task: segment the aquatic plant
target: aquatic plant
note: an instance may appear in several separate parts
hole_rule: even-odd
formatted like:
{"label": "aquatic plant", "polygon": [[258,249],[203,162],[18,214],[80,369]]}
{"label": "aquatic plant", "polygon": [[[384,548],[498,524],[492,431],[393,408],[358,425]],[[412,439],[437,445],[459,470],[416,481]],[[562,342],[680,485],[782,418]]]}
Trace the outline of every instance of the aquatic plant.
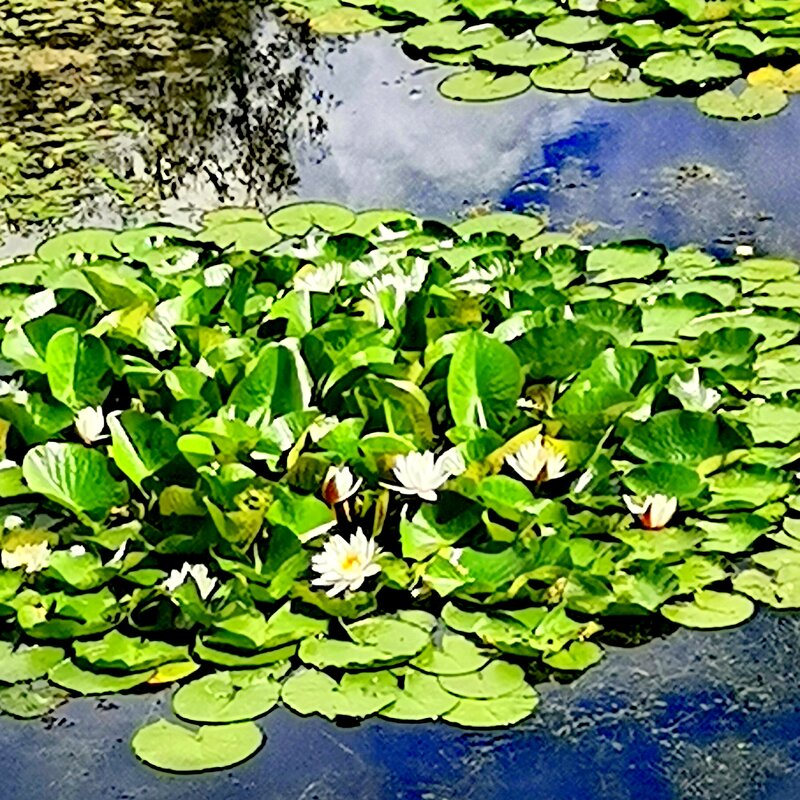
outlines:
{"label": "aquatic plant", "polygon": [[[697,106],[706,115],[737,120],[755,119],[779,113],[788,104],[788,94],[800,90],[800,3],[767,0],[525,0],[312,0],[278,0],[290,17],[308,20],[312,29],[326,35],[359,33],[384,28],[400,34],[404,49],[413,56],[460,68],[439,84],[439,91],[447,98],[462,101],[486,101],[514,97],[533,87],[552,92],[589,92],[597,98],[612,101],[635,101],[661,94],[698,94]],[[740,92],[727,87],[745,75],[748,83]]]}
{"label": "aquatic plant", "polygon": [[604,657],[604,643],[644,624],[653,632],[738,625],[754,614],[756,600],[777,608],[800,608],[800,498],[792,465],[800,455],[798,263],[783,258],[745,257],[723,262],[702,251],[631,240],[589,247],[527,215],[491,212],[448,225],[394,210],[353,211],[328,203],[302,203],[264,215],[244,208],[207,213],[199,230],[163,224],[118,231],[89,229],[60,234],[0,268],[2,382],[0,386],[0,618],[0,709],[20,717],[46,713],[70,696],[145,690],[179,682],[172,709],[183,722],[156,721],[134,735],[133,750],[146,763],[175,771],[223,768],[257,752],[264,735],[252,721],[280,703],[300,714],[403,720],[439,719],[469,728],[512,725],[535,711],[537,681],[580,673]]}

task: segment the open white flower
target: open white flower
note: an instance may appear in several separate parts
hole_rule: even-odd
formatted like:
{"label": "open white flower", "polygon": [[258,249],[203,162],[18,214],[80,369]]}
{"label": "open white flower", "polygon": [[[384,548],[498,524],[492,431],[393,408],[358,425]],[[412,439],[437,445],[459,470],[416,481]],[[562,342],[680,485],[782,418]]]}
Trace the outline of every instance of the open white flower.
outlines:
{"label": "open white flower", "polygon": [[17,515],[12,514],[5,517],[3,521],[2,526],[3,530],[13,530],[21,527],[25,524],[23,518]]}
{"label": "open white flower", "polygon": [[50,546],[46,540],[37,543],[21,544],[12,549],[3,549],[0,555],[0,561],[5,569],[11,569],[24,568],[25,572],[30,574],[43,570],[49,565],[51,554]]}
{"label": "open white flower", "polygon": [[373,303],[375,311],[376,323],[377,327],[383,327],[386,321],[383,303],[383,298],[386,297],[390,300],[390,304],[394,314],[397,315],[405,303],[406,299],[406,289],[403,280],[391,272],[371,279],[361,289],[361,294]]}
{"label": "open white flower", "polygon": [[232,267],[226,264],[218,264],[208,267],[204,272],[204,282],[207,287],[214,288],[225,285],[228,281],[233,271]]}
{"label": "open white flower", "polygon": [[400,482],[399,486],[381,484],[386,488],[392,489],[403,494],[416,495],[425,500],[433,502],[437,499],[436,491],[449,479],[462,473],[466,468],[463,458],[457,449],[453,448],[440,455],[437,460],[432,451],[416,452],[397,456],[393,468],[394,477]]}
{"label": "open white flower", "polygon": [[76,430],[81,439],[88,445],[90,445],[106,437],[102,433],[105,427],[105,417],[101,406],[95,408],[87,407],[78,412],[76,416],[75,425]]}
{"label": "open white flower", "polygon": [[687,410],[698,411],[706,411],[711,409],[721,400],[721,395],[717,390],[703,386],[701,382],[699,369],[694,368],[689,378],[684,381],[675,374],[670,381],[669,387],[672,392]]}
{"label": "open white flower", "polygon": [[678,503],[677,498],[659,494],[646,497],[644,502],[626,495],[623,499],[630,512],[638,517],[643,527],[653,530],[662,529],[667,525],[677,510]]}
{"label": "open white flower", "polygon": [[494,260],[490,265],[481,267],[472,265],[466,272],[450,281],[450,286],[455,289],[461,290],[471,295],[476,294],[482,295],[490,291],[496,283],[505,273],[505,266],[498,260]]}
{"label": "open white flower", "polygon": [[342,263],[333,262],[320,267],[310,267],[297,273],[293,282],[293,286],[297,290],[320,293],[331,293],[342,279],[343,271]]}
{"label": "open white flower", "polygon": [[209,576],[208,569],[205,565],[199,564],[191,565],[185,562],[180,570],[172,570],[168,578],[162,583],[162,587],[171,592],[175,591],[186,582],[187,578],[191,578],[194,582],[197,588],[199,596],[204,600],[208,599],[213,592],[217,584],[217,579]]}
{"label": "open white flower", "polygon": [[362,479],[356,479],[348,466],[341,467],[331,466],[328,470],[322,484],[322,495],[325,502],[332,506],[343,502],[356,494],[362,483]]}
{"label": "open white flower", "polygon": [[539,483],[561,477],[569,471],[566,457],[544,441],[540,434],[534,441],[524,443],[515,453],[506,456],[505,463],[526,481]]}
{"label": "open white flower", "polygon": [[312,585],[329,587],[325,593],[332,598],[345,590],[354,591],[359,589],[366,579],[379,573],[382,567],[375,561],[381,550],[376,545],[374,539],[368,539],[359,528],[350,538],[349,543],[342,535],[334,535],[325,543],[322,552],[312,557],[312,569],[320,575],[312,581]]}

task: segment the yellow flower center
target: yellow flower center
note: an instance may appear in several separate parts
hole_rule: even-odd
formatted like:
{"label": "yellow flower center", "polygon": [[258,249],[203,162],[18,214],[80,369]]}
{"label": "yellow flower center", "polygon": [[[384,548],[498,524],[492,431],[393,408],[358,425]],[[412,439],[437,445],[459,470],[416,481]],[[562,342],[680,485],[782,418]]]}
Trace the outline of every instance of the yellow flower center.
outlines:
{"label": "yellow flower center", "polygon": [[359,555],[352,553],[344,557],[341,563],[341,569],[348,571],[361,566],[361,559]]}

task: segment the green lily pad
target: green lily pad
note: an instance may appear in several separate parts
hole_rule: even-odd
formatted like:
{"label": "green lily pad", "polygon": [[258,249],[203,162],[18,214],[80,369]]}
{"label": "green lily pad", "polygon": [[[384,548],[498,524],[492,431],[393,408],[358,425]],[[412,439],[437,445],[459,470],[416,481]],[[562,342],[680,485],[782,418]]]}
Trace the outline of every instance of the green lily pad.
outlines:
{"label": "green lily pad", "polygon": [[662,607],[661,612],[666,618],[675,623],[690,628],[711,629],[737,626],[754,615],[755,607],[750,599],[740,594],[726,593],[708,590],[696,592],[691,601],[671,603]]}
{"label": "green lily pad", "polygon": [[522,94],[530,87],[531,83],[528,77],[520,73],[513,73],[506,75],[498,75],[493,72],[482,70],[471,70],[463,72],[456,73],[446,78],[439,84],[438,89],[441,94],[448,99],[475,102],[482,102],[506,99]]}
{"label": "green lily pad", "polygon": [[172,772],[202,772],[230,768],[250,758],[263,746],[265,736],[256,724],[248,722],[192,728],[162,720],[141,727],[133,736],[132,747],[134,754],[144,763],[157,769]]}
{"label": "green lily pad", "polygon": [[280,677],[289,665],[283,661],[283,667],[279,664],[269,668],[220,672],[209,675],[187,684],[179,689],[172,699],[172,706],[177,716],[189,721],[203,723],[229,723],[255,719],[265,714],[277,703],[281,693]]}

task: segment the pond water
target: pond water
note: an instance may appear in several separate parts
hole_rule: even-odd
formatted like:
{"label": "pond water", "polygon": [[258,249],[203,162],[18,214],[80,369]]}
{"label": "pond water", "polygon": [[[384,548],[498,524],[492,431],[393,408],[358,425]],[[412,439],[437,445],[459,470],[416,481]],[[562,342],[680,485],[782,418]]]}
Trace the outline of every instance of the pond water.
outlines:
{"label": "pond water", "polygon": [[[398,206],[444,220],[475,206],[545,211],[554,227],[576,229],[596,237],[647,236],[672,245],[694,242],[725,253],[740,243],[774,253],[800,253],[800,103],[765,123],[725,123],[701,116],[688,101],[661,98],[628,106],[532,91],[511,101],[478,107],[453,104],[436,95],[435,85],[448,70],[410,61],[386,34],[368,35],[356,41],[320,43],[243,4],[247,34],[216,55],[211,78],[149,120],[167,139],[152,149],[108,143],[119,170],[152,176],[157,189],[151,210],[132,212],[102,194],[76,199],[45,227],[23,225],[5,241],[4,252],[23,251],[52,228],[160,217],[183,221],[224,202],[269,207],[286,198],[331,199],[357,208]],[[263,752],[242,767],[207,776],[170,777],[142,767],[129,752],[131,731],[167,708],[167,695],[76,700],[39,722],[0,721],[1,797],[10,799],[207,800],[380,800],[499,800],[517,795],[544,800],[602,799],[792,800],[800,795],[800,695],[795,676],[800,657],[800,617],[763,613],[743,627],[718,633],[682,631],[638,648],[612,648],[604,661],[572,684],[541,686],[542,703],[533,718],[511,730],[475,733],[443,725],[400,725],[371,720],[351,729],[277,710],[261,721],[269,739]]]}

